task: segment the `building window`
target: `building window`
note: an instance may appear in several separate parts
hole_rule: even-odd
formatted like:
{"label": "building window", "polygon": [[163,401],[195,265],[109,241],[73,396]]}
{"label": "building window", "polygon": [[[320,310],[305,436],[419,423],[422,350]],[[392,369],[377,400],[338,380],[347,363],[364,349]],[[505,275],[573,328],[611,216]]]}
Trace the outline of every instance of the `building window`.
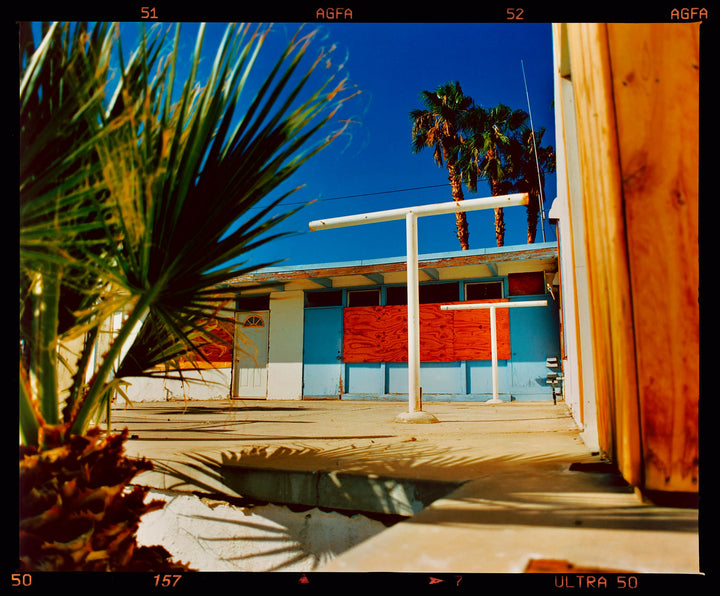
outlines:
{"label": "building window", "polygon": [[402,305],[407,304],[407,288],[404,286],[387,286],[386,289],[386,299],[385,304],[390,306],[397,305]]}
{"label": "building window", "polygon": [[380,288],[373,289],[353,290],[348,291],[348,307],[369,306],[380,306]]}
{"label": "building window", "polygon": [[343,306],[343,290],[328,290],[326,291],[321,291],[305,292],[305,306],[311,308],[316,307],[320,307]]}
{"label": "building window", "polygon": [[[424,284],[419,286],[419,303],[423,304],[457,302],[459,298],[459,284],[455,282],[439,283]],[[386,305],[403,305],[407,304],[407,286],[388,286],[386,289]]]}
{"label": "building window", "polygon": [[452,282],[450,283],[436,283],[419,286],[419,303],[424,304],[437,303],[456,302],[459,298],[459,286],[458,282]]}
{"label": "building window", "polygon": [[545,294],[545,277],[543,271],[535,272],[513,273],[508,275],[509,296],[520,296]]}
{"label": "building window", "polygon": [[269,294],[264,294],[262,295],[253,295],[239,296],[237,299],[237,309],[241,311],[254,311],[269,310]]}
{"label": "building window", "polygon": [[503,298],[503,281],[491,281],[489,282],[473,282],[465,284],[465,300],[478,300],[501,299]]}
{"label": "building window", "polygon": [[250,315],[245,319],[243,323],[243,327],[248,328],[257,328],[264,327],[264,321],[261,316],[255,315]]}

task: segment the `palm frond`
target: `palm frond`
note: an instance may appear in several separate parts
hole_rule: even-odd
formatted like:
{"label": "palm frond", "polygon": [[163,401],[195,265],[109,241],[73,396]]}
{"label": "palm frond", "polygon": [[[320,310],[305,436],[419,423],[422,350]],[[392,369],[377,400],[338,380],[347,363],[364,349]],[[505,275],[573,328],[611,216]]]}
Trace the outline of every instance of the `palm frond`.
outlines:
{"label": "palm frond", "polygon": [[[251,74],[259,65],[269,27],[230,24],[218,46],[208,76],[200,77],[200,65],[205,55],[205,25],[200,25],[190,57],[181,56],[181,24],[170,41],[169,29],[141,26],[136,51],[126,60],[116,26],[55,24],[44,28],[45,37],[37,47],[25,38],[21,93],[21,271],[21,302],[23,357],[31,372],[29,389],[43,359],[54,364],[52,349],[60,337],[60,310],[66,314],[65,335],[85,337],[71,391],[63,412],[65,422],[74,433],[85,427],[120,375],[155,370],[213,339],[202,324],[229,298],[218,287],[233,276],[265,265],[251,262],[249,253],[284,233],[273,230],[294,211],[281,211],[283,200],[295,191],[281,189],[306,161],[331,142],[339,132],[325,134],[339,107],[352,95],[344,79],[316,79],[316,68],[325,55],[304,67],[312,34],[292,38],[258,86],[250,86]],[[96,332],[120,309],[126,317],[99,366],[90,371],[88,355],[97,349],[102,335]],[[57,421],[57,394],[48,397],[57,380],[43,374],[48,395],[24,397],[28,412],[47,399],[56,403],[41,415]],[[46,301],[47,322],[33,319],[35,296]],[[110,87],[110,53],[116,50],[120,76]],[[35,328],[41,323],[48,350],[39,358]],[[189,70],[181,87],[176,89],[177,67],[181,63]]]}

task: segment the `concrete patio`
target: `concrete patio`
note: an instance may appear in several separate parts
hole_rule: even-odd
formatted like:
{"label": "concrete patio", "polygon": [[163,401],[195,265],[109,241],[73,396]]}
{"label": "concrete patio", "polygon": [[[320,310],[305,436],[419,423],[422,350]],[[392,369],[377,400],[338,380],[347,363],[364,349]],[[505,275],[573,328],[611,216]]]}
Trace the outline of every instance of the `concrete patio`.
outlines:
{"label": "concrete patio", "polygon": [[[581,433],[562,402],[517,402],[498,404],[459,402],[428,402],[423,407],[439,420],[432,424],[396,423],[396,415],[407,410],[406,402],[232,400],[138,403],[126,408],[118,404],[112,412],[113,429],[129,428],[128,455],[150,458],[157,468],[138,477],[136,482],[156,489],[219,495],[231,499],[258,499],[277,494],[275,501],[363,512],[382,502],[380,513],[401,514],[407,518],[336,557],[317,572],[398,572],[448,574],[547,572],[597,572],[639,574],[699,574],[700,568],[698,509],[693,504],[663,505],[646,502],[583,443]],[[363,492],[369,495],[364,501],[355,497]],[[408,503],[412,511],[396,509]]]}

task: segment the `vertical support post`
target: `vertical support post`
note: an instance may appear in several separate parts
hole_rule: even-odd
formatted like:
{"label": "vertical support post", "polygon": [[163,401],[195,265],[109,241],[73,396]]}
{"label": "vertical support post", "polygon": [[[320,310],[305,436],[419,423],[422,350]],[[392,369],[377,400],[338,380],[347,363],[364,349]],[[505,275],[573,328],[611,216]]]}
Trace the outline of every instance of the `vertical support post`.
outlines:
{"label": "vertical support post", "polygon": [[411,210],[405,214],[406,226],[407,272],[408,361],[408,411],[395,417],[397,422],[430,423],[438,422],[436,417],[422,410],[420,378],[420,354],[419,341],[420,331],[419,308],[419,286],[417,214]]}
{"label": "vertical support post", "polygon": [[422,411],[422,400],[420,382],[419,324],[419,282],[418,259],[417,222],[418,217],[527,204],[529,199],[527,192],[495,197],[466,200],[460,203],[454,201],[443,203],[382,211],[309,222],[309,230],[327,229],[373,223],[406,219],[408,315],[408,391],[409,411],[396,417],[399,422],[439,422],[434,416]]}
{"label": "vertical support post", "polygon": [[469,304],[441,305],[441,310],[463,310],[488,309],[490,316],[491,342],[492,374],[493,397],[485,403],[503,403],[499,397],[498,384],[498,363],[496,309],[501,308],[530,307],[547,306],[547,300],[535,300],[537,301],[509,302],[483,303]]}
{"label": "vertical support post", "polygon": [[419,322],[419,287],[417,217],[414,212],[410,211],[406,214],[407,277],[407,306],[408,328],[408,390],[409,414],[422,410],[419,400],[420,388]]}
{"label": "vertical support post", "polygon": [[490,318],[491,340],[492,373],[492,384],[493,396],[491,400],[488,400],[489,403],[500,403],[498,385],[498,362],[497,339],[496,310],[496,306],[491,306],[489,309]]}

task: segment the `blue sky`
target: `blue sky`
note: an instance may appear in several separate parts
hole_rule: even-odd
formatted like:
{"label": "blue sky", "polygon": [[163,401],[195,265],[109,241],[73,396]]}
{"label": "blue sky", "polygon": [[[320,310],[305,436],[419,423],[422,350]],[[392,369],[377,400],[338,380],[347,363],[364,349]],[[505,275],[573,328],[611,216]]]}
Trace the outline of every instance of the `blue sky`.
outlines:
{"label": "blue sky", "polygon": [[[430,150],[412,154],[410,110],[422,107],[418,94],[423,90],[431,90],[448,81],[459,81],[465,93],[487,108],[502,103],[517,109],[529,110],[523,75],[524,68],[534,127],[547,129],[542,144],[555,146],[554,129],[551,24],[508,24],[342,23],[321,26],[327,43],[337,44],[350,80],[361,92],[357,99],[342,107],[339,117],[354,120],[347,133],[301,168],[292,181],[306,186],[288,199],[289,204],[316,200],[285,223],[282,229],[299,233],[274,242],[253,255],[256,259],[283,259],[285,265],[293,265],[393,257],[405,254],[404,222],[391,222],[331,230],[308,232],[310,220],[451,200],[446,170],[435,165]],[[452,215],[420,218],[419,225],[419,247],[421,254],[459,250]],[[492,210],[469,213],[470,249],[495,247]],[[525,207],[506,208],[506,245],[526,243]],[[547,210],[555,196],[555,175],[549,175],[545,188]],[[466,198],[491,194],[484,182],[476,195],[465,192]],[[553,227],[545,224],[547,241],[555,240]],[[536,241],[543,241],[539,228]],[[283,24],[291,32],[293,25]]]}
{"label": "blue sky", "polygon": [[[406,254],[404,221],[309,232],[308,223],[313,220],[452,200],[446,169],[435,165],[430,148],[418,154],[411,153],[411,110],[423,107],[418,94],[423,90],[432,90],[445,83],[458,80],[465,94],[487,108],[503,103],[514,109],[528,110],[528,95],[535,129],[546,128],[542,144],[555,146],[554,128],[551,25],[547,23],[344,23],[304,24],[307,29],[321,29],[311,55],[321,47],[335,46],[333,67],[340,66],[359,95],[343,105],[336,118],[351,120],[345,134],[301,167],[284,189],[304,185],[286,200],[288,208],[315,201],[276,228],[293,236],[275,240],[247,256],[251,262],[283,261],[280,266],[398,257]],[[423,254],[460,250],[453,215],[424,217],[419,220],[419,251]],[[492,210],[468,213],[471,249],[495,247]],[[505,208],[506,246],[525,243],[527,229],[525,207]],[[269,57],[297,31],[298,23],[275,23],[268,45]],[[205,50],[209,65],[226,24],[210,23],[206,35]],[[182,23],[188,56],[195,42],[197,23]],[[545,209],[549,208],[555,196],[555,175],[549,174],[545,186]],[[489,187],[483,181],[475,195],[464,189],[466,198],[490,196]],[[555,241],[554,228],[545,223],[546,240]],[[540,227],[535,241],[542,242]],[[132,23],[126,31],[136,31]]]}

